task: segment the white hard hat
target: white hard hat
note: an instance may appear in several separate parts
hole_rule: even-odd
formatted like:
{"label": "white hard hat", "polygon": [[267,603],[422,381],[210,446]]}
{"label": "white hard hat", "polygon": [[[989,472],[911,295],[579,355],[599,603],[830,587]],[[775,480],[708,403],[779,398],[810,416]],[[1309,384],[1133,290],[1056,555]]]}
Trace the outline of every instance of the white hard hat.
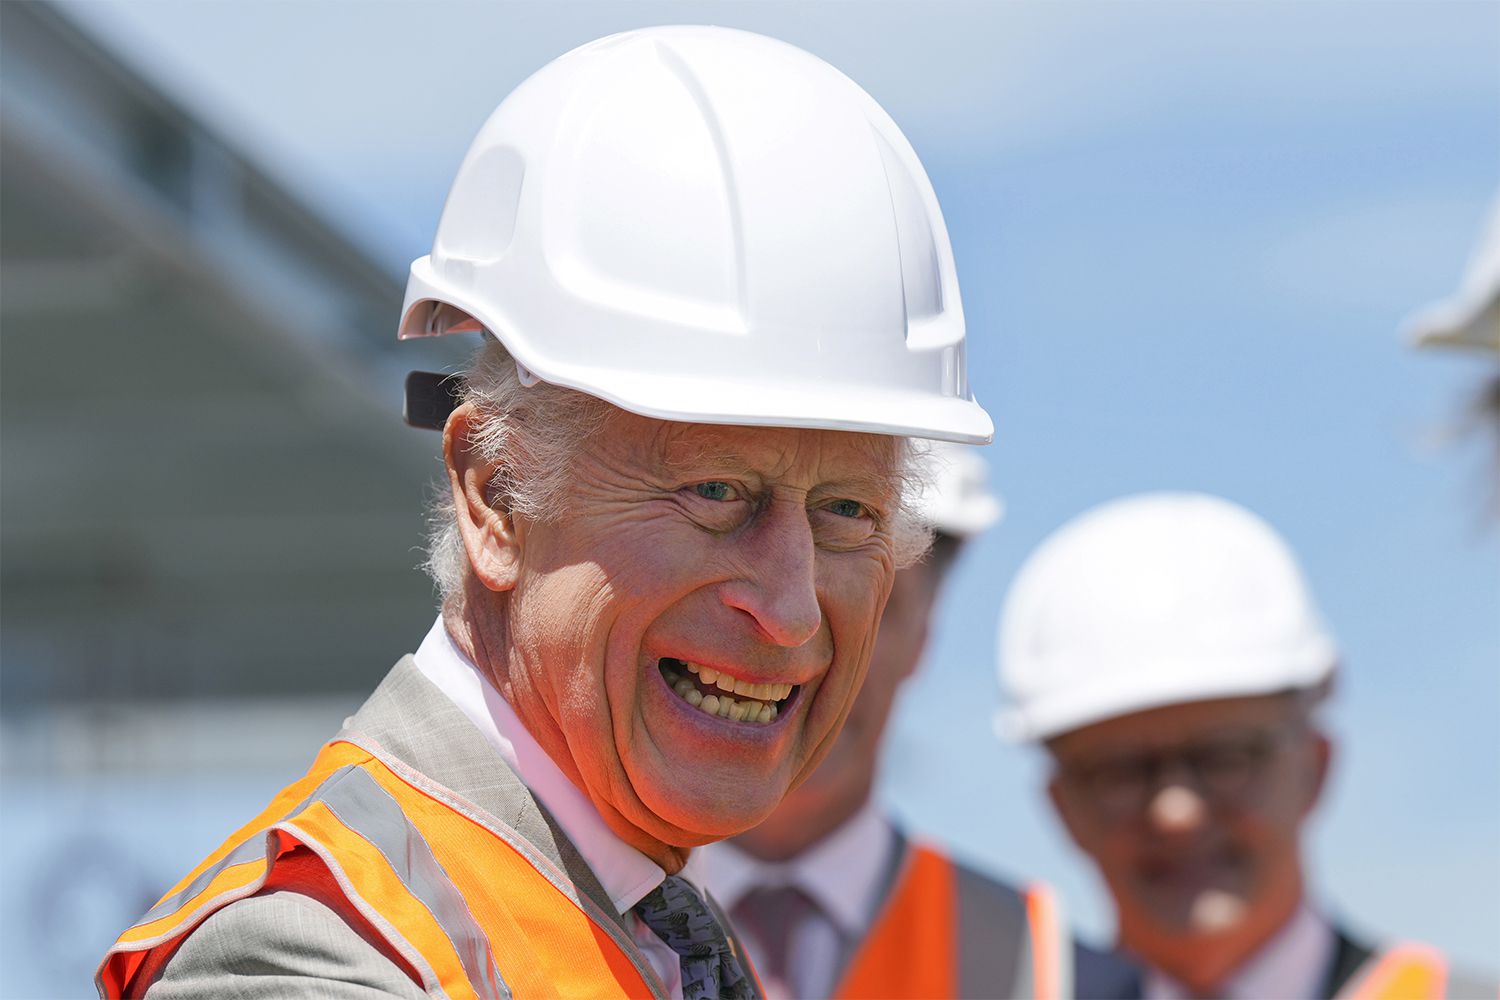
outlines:
{"label": "white hard hat", "polygon": [[1491,207],[1486,229],[1472,255],[1460,288],[1454,296],[1418,312],[1407,324],[1409,336],[1420,347],[1457,347],[1486,350],[1500,355],[1500,196]]}
{"label": "white hard hat", "polygon": [[576,388],[637,413],[670,420],[851,430],[982,443],[992,438],[992,422],[970,393],[965,364],[965,327],[950,243],[934,192],[917,156],[892,120],[863,90],[828,64],[785,43],[738,30],[683,25],[634,30],[589,43],[548,64],[519,86],[484,124],[458,170],[429,255],[412,263],[399,336],[422,336],[475,328],[459,310],[503,341],[524,377]]}
{"label": "white hard hat", "polygon": [[973,447],[935,440],[929,444],[922,456],[923,479],[918,484],[920,491],[916,498],[916,505],[920,518],[936,531],[963,539],[991,528],[1002,516],[1003,503],[991,490],[988,483],[988,466]]}
{"label": "white hard hat", "polygon": [[1000,682],[1009,702],[997,720],[1001,734],[1014,739],[1043,739],[1102,720],[1168,704],[1316,687],[1331,675],[1338,655],[1289,548],[1263,520],[1226,500],[1195,493],[1153,493],[1111,501],[1080,516],[1053,533],[1024,564],[1009,593],[999,624]]}

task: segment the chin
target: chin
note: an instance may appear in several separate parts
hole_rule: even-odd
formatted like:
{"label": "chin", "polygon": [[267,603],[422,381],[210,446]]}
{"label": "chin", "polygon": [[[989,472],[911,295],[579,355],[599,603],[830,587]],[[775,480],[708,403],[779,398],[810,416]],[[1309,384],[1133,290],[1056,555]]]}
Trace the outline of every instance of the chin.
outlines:
{"label": "chin", "polygon": [[1234,930],[1244,923],[1249,909],[1247,900],[1240,894],[1223,890],[1210,889],[1200,894],[1193,902],[1189,917],[1194,932],[1201,935],[1210,936],[1226,933]]}
{"label": "chin", "polygon": [[1143,908],[1157,925],[1174,935],[1186,935],[1209,938],[1233,931],[1243,923],[1248,911],[1248,906],[1243,894],[1225,889],[1210,887],[1189,893],[1176,893],[1151,899]]}
{"label": "chin", "polygon": [[639,790],[642,805],[649,814],[639,825],[649,833],[666,843],[682,847],[692,847],[732,837],[758,825],[770,815],[781,801],[781,795],[767,795],[764,783],[757,794],[735,796],[721,787],[716,789],[713,782],[707,782],[692,794],[684,795],[680,787],[646,788]]}

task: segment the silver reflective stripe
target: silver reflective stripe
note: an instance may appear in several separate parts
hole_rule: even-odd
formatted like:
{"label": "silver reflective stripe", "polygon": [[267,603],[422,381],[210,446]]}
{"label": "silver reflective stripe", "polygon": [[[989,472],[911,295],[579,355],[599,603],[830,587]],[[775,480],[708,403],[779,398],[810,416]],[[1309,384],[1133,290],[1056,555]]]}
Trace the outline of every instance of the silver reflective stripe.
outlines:
{"label": "silver reflective stripe", "polygon": [[1067,919],[1063,901],[1055,891],[1049,887],[1046,890],[1051,898],[1054,921],[1051,930],[1055,938],[1054,953],[1057,957],[1057,988],[1059,1000],[1071,1000],[1075,995],[1075,976],[1074,947],[1071,927]]}
{"label": "silver reflective stripe", "polygon": [[[315,801],[322,801],[344,825],[372,844],[385,858],[408,891],[427,908],[451,942],[476,993],[487,1000],[510,1000],[511,994],[497,968],[486,936],[475,922],[463,898],[439,864],[424,837],[409,823],[396,800],[360,767],[347,764],[331,773],[305,798],[265,830],[299,814]],[[198,876],[187,887],[157,904],[133,926],[145,925],[181,908],[206,888],[221,872],[234,865],[266,858],[264,834],[252,836]]]}
{"label": "silver reflective stripe", "polygon": [[[1046,885],[1036,884],[1022,894],[1016,894],[1016,904],[1021,915],[1020,950],[1012,996],[1050,1000],[1072,1000],[1074,993],[1075,966],[1077,951],[1055,893]],[[1028,909],[1028,893],[1043,892],[1050,898],[1052,922],[1040,927],[1032,926]],[[1035,960],[1038,944],[1038,931],[1050,939],[1048,951],[1054,959],[1055,967],[1045,974],[1036,968]],[[1044,995],[1040,993],[1039,982],[1055,981],[1054,992]]]}
{"label": "silver reflective stripe", "polygon": [[487,938],[474,919],[465,900],[433,854],[426,840],[405,816],[396,800],[362,769],[352,768],[336,783],[330,780],[320,787],[317,798],[334,813],[343,824],[374,846],[384,857],[407,890],[427,908],[451,942],[476,993],[487,1000],[510,1000],[511,994],[499,972]]}
{"label": "silver reflective stripe", "polygon": [[958,988],[960,997],[998,997],[1033,998],[1034,990],[1026,909],[1023,898],[1013,890],[953,862],[957,900],[957,948]]}
{"label": "silver reflective stripe", "polygon": [[[655,1000],[669,1000],[659,975],[639,949],[592,872],[543,807],[516,778],[513,787],[488,789],[495,794],[520,796],[519,814],[530,814],[525,825],[510,826],[498,818],[498,814],[477,806],[386,751],[376,740],[361,732],[345,729],[336,738],[364,750],[404,781],[496,837],[520,855],[561,894],[575,903],[597,929],[604,932],[630,962]],[[482,736],[471,728],[469,738],[477,742],[469,757],[474,759],[488,752]],[[432,686],[411,666],[410,673],[416,676],[420,685]],[[409,656],[397,668],[411,664]],[[462,747],[462,740],[453,740],[454,745]],[[446,710],[457,712],[449,702]],[[448,771],[446,765],[433,770]],[[571,863],[564,857],[577,859]]]}
{"label": "silver reflective stripe", "polygon": [[[224,858],[200,874],[184,889],[164,899],[153,907],[132,926],[138,927],[150,923],[179,909],[205,889],[214,878],[224,870],[237,864],[265,858],[266,849],[263,830],[259,835],[254,835],[238,846]],[[277,822],[301,811],[326,788],[336,782],[346,773],[353,769],[353,765],[346,765],[333,772],[311,793],[297,805],[282,815]]]}

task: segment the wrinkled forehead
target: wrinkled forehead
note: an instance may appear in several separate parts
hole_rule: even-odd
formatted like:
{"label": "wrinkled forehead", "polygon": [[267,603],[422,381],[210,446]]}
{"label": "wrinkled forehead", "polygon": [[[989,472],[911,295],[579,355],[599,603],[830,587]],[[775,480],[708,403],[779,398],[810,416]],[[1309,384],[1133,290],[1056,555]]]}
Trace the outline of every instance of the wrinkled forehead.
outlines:
{"label": "wrinkled forehead", "polygon": [[883,496],[898,497],[902,480],[905,451],[904,439],[883,435],[818,429],[715,425],[657,420],[623,413],[610,423],[610,430],[621,436],[637,460],[668,473],[690,478],[717,475],[740,477],[744,476],[806,488],[835,483],[848,483]]}

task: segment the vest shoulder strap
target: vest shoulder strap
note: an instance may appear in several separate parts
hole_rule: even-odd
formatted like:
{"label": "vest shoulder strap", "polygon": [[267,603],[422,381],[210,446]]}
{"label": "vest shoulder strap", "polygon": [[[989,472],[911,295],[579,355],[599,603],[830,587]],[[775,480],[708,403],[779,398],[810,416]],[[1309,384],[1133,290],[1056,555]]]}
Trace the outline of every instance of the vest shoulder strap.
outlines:
{"label": "vest shoulder strap", "polygon": [[648,984],[618,938],[618,927],[603,927],[578,904],[576,895],[558,887],[555,873],[545,873],[502,836],[404,780],[366,750],[337,741],[325,748],[306,778],[289,787],[258,817],[225,843],[124,934],[106,956],[97,979],[103,996],[127,995],[137,973],[156,949],[168,949],[215,911],[261,890],[281,859],[299,848],[314,853],[339,885],[348,915],[373,925],[433,995],[508,1000],[512,992],[609,996],[660,994],[660,983]]}
{"label": "vest shoulder strap", "polygon": [[1036,997],[1050,999],[1071,995],[1071,948],[1059,906],[1045,887],[1034,887],[1023,894],[952,862],[944,853],[930,846],[902,842],[897,871],[864,941],[859,945],[835,994],[841,1000],[872,998]]}
{"label": "vest shoulder strap", "polygon": [[1448,972],[1446,958],[1430,946],[1412,942],[1403,942],[1374,955],[1352,976],[1337,995],[1336,1000],[1441,1000],[1445,995]]}
{"label": "vest shoulder strap", "polygon": [[894,877],[863,942],[858,943],[834,996],[842,1000],[926,998],[941,1000],[957,996],[957,964],[955,958],[958,914],[956,877],[953,866],[941,855],[931,849],[902,843]]}
{"label": "vest shoulder strap", "polygon": [[1029,983],[1024,976],[1017,976],[1015,997],[1034,997],[1038,1000],[1067,1000],[1074,995],[1073,945],[1071,933],[1059,895],[1048,884],[1037,882],[1028,886],[1023,894],[1025,910],[1028,947],[1024,955],[1028,958]]}

